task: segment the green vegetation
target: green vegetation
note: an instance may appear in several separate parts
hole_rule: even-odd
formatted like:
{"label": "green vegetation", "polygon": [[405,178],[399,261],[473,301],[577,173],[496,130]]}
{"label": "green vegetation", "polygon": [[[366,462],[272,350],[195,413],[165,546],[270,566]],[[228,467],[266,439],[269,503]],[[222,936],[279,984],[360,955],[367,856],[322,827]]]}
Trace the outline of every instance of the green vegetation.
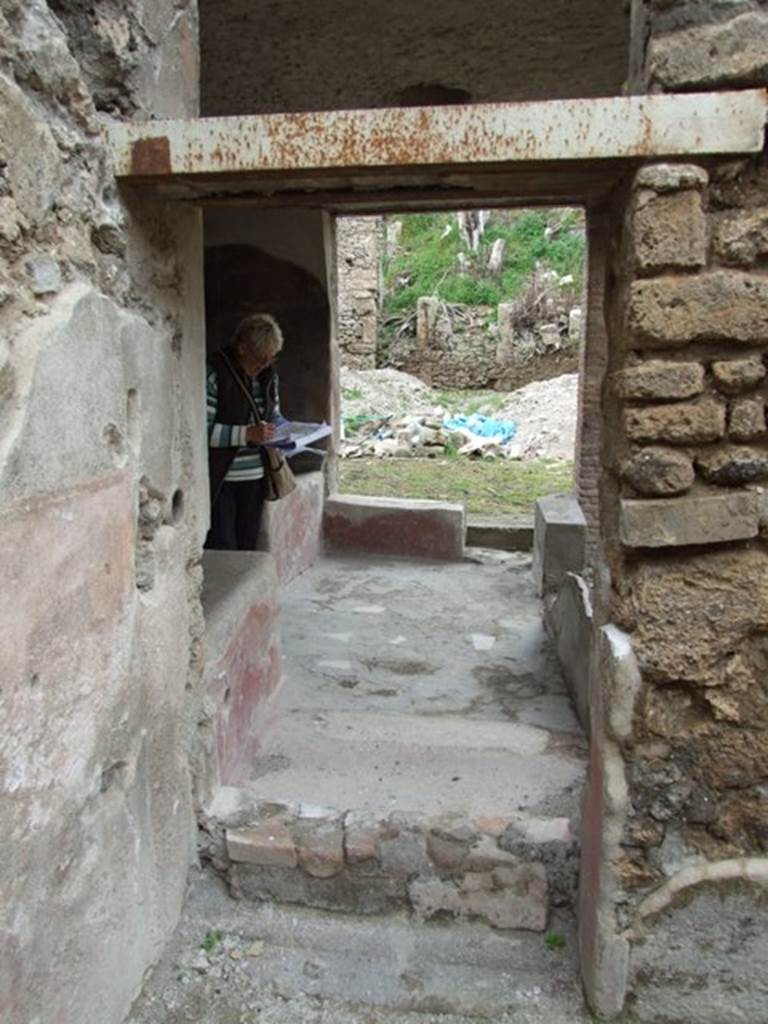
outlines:
{"label": "green vegetation", "polygon": [[[496,306],[499,302],[516,298],[539,264],[556,272],[560,276],[572,275],[574,293],[581,288],[585,251],[583,216],[579,210],[553,210],[493,211],[476,253],[466,246],[460,234],[456,215],[452,213],[407,215],[399,218],[403,225],[397,254],[384,262],[385,297],[384,317],[401,315],[415,307],[416,300],[423,296],[433,296],[449,303]],[[498,238],[506,242],[504,261],[500,273],[492,273],[486,268],[491,247]]]}
{"label": "green vegetation", "polygon": [[560,950],[566,946],[566,941],[563,935],[557,932],[548,932],[545,937],[545,945],[550,950]]}
{"label": "green vegetation", "polygon": [[544,460],[521,462],[510,460],[475,460],[462,457],[442,457],[434,459],[348,459],[339,461],[340,487],[341,492],[374,496],[429,499],[464,503],[468,513],[529,515],[536,500],[544,495],[570,491],[573,486],[573,466],[571,462]]}
{"label": "green vegetation", "polygon": [[344,388],[342,391],[342,397],[346,400],[350,401],[359,400],[364,397],[363,391],[358,388]]}
{"label": "green vegetation", "polygon": [[451,414],[460,414],[469,416],[481,412],[485,415],[494,415],[501,410],[509,399],[509,394],[504,392],[473,390],[446,390],[434,392],[433,400],[435,405],[441,406]]}
{"label": "green vegetation", "polygon": [[357,434],[365,424],[372,422],[378,423],[382,421],[382,417],[376,415],[365,413],[357,413],[355,414],[348,414],[342,416],[346,438],[352,438]]}
{"label": "green vegetation", "polygon": [[212,952],[224,936],[220,930],[207,931],[201,944],[201,948],[208,953]]}

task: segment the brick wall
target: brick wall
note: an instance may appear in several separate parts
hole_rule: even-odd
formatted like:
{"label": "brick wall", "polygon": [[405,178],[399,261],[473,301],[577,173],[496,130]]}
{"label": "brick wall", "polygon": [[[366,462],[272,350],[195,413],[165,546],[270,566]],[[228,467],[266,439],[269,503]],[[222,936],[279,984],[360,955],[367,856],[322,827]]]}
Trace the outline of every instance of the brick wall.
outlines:
{"label": "brick wall", "polygon": [[585,338],[580,354],[577,431],[576,436],[575,473],[578,498],[587,522],[586,562],[591,565],[594,561],[599,541],[601,450],[603,435],[601,394],[607,361],[608,340],[603,309],[607,258],[610,232],[607,214],[605,210],[593,210],[587,216],[588,247],[587,268],[587,308]]}

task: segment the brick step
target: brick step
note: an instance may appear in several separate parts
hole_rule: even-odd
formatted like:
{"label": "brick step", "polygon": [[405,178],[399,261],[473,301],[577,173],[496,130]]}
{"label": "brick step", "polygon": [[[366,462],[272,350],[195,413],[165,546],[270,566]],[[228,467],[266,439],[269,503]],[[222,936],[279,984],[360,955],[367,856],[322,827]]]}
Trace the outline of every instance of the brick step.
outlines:
{"label": "brick step", "polygon": [[496,928],[545,931],[553,908],[573,908],[578,870],[578,843],[572,821],[567,818],[518,814],[505,817],[471,819],[459,814],[428,815],[394,811],[380,817],[368,810],[322,808],[271,801],[248,806],[246,794],[240,790],[237,810],[229,793],[230,813],[207,822],[210,838],[208,856],[218,870],[226,874],[234,896],[361,914],[409,911],[422,920],[449,917],[481,920]]}

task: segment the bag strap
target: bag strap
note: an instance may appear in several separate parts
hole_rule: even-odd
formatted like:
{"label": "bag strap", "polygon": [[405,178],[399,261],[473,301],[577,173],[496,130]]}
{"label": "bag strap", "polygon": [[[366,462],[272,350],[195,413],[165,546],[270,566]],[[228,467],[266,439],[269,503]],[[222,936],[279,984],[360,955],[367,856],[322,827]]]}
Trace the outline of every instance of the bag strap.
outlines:
{"label": "bag strap", "polygon": [[264,423],[254,398],[250,390],[247,386],[242,377],[237,371],[232,362],[230,357],[226,351],[221,350],[220,354],[223,361],[234,380],[246,397],[251,407],[255,417],[256,424],[260,424]]}

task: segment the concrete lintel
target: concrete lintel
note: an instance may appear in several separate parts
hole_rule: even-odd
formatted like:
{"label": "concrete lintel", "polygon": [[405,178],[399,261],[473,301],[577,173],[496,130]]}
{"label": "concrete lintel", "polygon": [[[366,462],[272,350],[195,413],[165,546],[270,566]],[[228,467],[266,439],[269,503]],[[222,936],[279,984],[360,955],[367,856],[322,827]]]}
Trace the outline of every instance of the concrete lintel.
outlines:
{"label": "concrete lintel", "polygon": [[648,158],[761,151],[768,103],[764,89],[729,92],[657,95],[433,107],[313,112],[108,124],[104,130],[117,178],[159,182],[177,176],[214,176],[218,180],[236,176],[343,168],[392,168]]}

